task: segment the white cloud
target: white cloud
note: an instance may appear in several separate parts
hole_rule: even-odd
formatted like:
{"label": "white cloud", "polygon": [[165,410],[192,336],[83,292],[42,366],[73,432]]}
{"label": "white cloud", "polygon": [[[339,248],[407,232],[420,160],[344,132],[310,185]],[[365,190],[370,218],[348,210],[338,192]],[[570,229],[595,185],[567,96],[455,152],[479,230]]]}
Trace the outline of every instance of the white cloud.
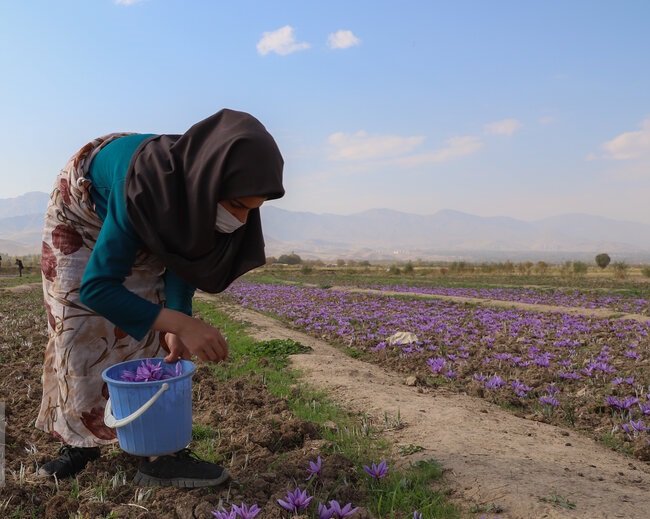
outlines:
{"label": "white cloud", "polygon": [[485,125],[485,133],[492,135],[512,135],[523,126],[518,120],[514,119],[503,119],[505,120],[496,121]]}
{"label": "white cloud", "polygon": [[403,155],[410,152],[416,147],[423,142],[424,136],[404,137],[387,135],[383,136],[369,136],[365,131],[360,131],[352,135],[339,132],[333,134],[328,138],[328,142],[333,149],[329,159],[336,160],[358,160],[381,159]]}
{"label": "white cloud", "polygon": [[328,44],[330,48],[335,49],[345,49],[354,46],[359,45],[361,41],[351,31],[347,30],[340,30],[336,32],[329,34],[328,39]]}
{"label": "white cloud", "polygon": [[418,153],[412,153],[424,140],[424,136],[401,137],[392,135],[376,136],[370,136],[365,132],[361,131],[351,135],[340,132],[331,135],[328,139],[328,143],[332,147],[331,160],[361,161],[378,160],[388,160],[397,165],[406,167],[444,162],[463,156],[472,154],[482,148],[483,143],[479,137],[473,136],[461,136],[453,137],[445,141],[444,147],[430,152]]}
{"label": "white cloud", "polygon": [[400,159],[400,164],[406,166],[413,166],[423,164],[429,164],[446,162],[462,156],[470,155],[478,151],[483,147],[483,143],[479,137],[475,136],[460,136],[453,137],[445,141],[445,147],[439,149],[432,152],[419,154],[414,155]]}
{"label": "white cloud", "polygon": [[262,37],[256,46],[257,50],[260,55],[265,55],[270,52],[274,52],[281,55],[287,55],[291,53],[309,48],[310,44],[306,42],[297,43],[295,40],[294,30],[291,26],[287,25],[277,30],[270,32],[264,32]]}
{"label": "white cloud", "polygon": [[646,118],[641,124],[641,130],[633,132],[625,132],[611,140],[602,144],[601,148],[605,150],[605,158],[621,160],[626,160],[638,158],[650,153],[650,118]]}

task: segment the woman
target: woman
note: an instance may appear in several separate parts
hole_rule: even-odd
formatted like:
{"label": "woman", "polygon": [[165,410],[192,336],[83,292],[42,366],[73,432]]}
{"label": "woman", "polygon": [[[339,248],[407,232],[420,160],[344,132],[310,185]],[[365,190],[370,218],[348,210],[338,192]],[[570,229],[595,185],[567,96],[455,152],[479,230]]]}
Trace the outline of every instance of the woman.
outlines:
{"label": "woman", "polygon": [[[135,358],[164,356],[167,362],[196,355],[201,360],[218,362],[227,358],[228,346],[219,330],[191,316],[193,291],[219,292],[244,273],[265,263],[259,208],[264,201],[283,197],[282,174],[283,160],[275,141],[258,120],[243,112],[223,110],[196,124],[182,135],[112,134],[92,141],[74,155],[56,179],[45,219],[42,256],[43,286],[48,319],[49,340],[44,357],[43,397],[36,427],[50,433],[63,442],[59,457],[41,466],[40,474],[72,477],[100,455],[100,446],[115,442],[115,432],[104,425],[103,416],[108,393],[100,374],[106,367]],[[229,478],[226,469],[198,459],[185,448],[177,454],[142,461],[135,482],[150,485],[198,486],[218,485]]]}

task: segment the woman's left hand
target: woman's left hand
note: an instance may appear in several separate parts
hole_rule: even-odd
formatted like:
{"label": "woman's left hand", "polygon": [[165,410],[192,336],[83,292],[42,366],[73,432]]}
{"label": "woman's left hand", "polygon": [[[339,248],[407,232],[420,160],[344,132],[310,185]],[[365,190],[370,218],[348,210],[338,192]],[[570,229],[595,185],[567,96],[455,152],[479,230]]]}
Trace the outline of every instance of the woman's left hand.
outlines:
{"label": "woman's left hand", "polygon": [[182,340],[176,335],[172,333],[169,332],[165,334],[165,340],[170,350],[169,354],[165,357],[164,361],[168,363],[175,362],[182,359],[186,360],[190,360],[191,356],[190,352],[184,344]]}

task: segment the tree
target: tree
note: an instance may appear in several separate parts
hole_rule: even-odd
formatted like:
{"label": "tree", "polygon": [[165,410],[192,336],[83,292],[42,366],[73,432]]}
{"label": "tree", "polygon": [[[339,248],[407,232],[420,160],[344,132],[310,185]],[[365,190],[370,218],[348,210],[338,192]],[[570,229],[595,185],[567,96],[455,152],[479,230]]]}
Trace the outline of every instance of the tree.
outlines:
{"label": "tree", "polygon": [[595,259],[596,264],[602,269],[605,269],[610,263],[611,259],[609,255],[605,253],[601,253],[596,256]]}
{"label": "tree", "polygon": [[291,254],[287,255],[282,255],[277,259],[278,263],[282,263],[290,265],[297,265],[302,263],[302,260],[299,255],[298,255],[293,252]]}

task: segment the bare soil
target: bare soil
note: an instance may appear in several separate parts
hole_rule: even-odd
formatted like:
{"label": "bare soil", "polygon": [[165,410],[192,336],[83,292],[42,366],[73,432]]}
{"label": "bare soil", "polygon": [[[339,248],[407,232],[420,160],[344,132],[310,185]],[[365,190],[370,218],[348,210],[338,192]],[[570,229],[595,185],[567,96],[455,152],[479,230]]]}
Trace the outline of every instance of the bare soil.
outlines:
{"label": "bare soil", "polygon": [[[199,364],[193,378],[193,421],[201,426],[213,445],[207,455],[228,468],[233,479],[219,488],[186,489],[137,487],[132,481],[141,459],[126,454],[117,447],[103,449],[101,458],[92,462],[74,479],[55,481],[37,475],[39,466],[56,456],[60,444],[33,427],[42,394],[40,381],[46,333],[46,316],[39,283],[0,289],[0,402],[5,404],[6,435],[5,458],[4,487],[0,478],[0,518],[89,519],[204,519],[212,517],[211,511],[224,506],[229,510],[231,504],[257,504],[262,510],[257,519],[278,519],[282,514],[276,499],[285,498],[287,491],[304,484],[308,465],[320,455],[323,460],[322,484],[324,493],[344,504],[359,499],[355,492],[364,485],[355,484],[363,475],[343,456],[328,453],[317,424],[293,417],[284,400],[268,393],[262,374],[233,380],[227,385],[217,381],[209,365]],[[340,475],[346,475],[349,485],[342,484]],[[360,510],[358,519],[368,518],[368,514]]]}

